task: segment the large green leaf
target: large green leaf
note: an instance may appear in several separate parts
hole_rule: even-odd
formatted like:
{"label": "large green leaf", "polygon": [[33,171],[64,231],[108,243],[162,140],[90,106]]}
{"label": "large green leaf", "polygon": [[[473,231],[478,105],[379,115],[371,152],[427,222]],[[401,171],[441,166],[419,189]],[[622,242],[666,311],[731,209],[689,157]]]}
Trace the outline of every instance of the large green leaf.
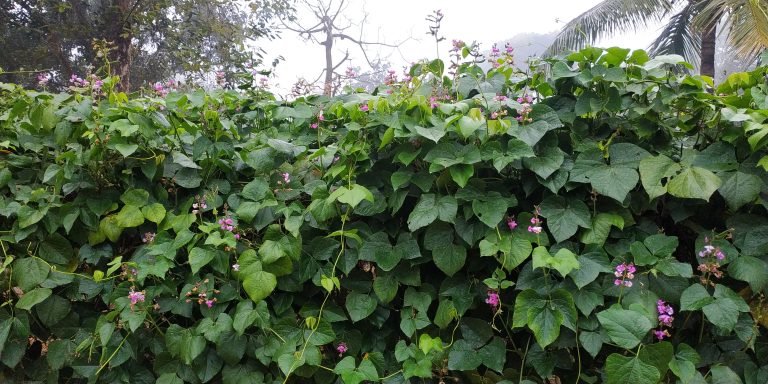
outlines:
{"label": "large green leaf", "polygon": [[740,256],[738,259],[728,264],[728,272],[730,276],[736,279],[748,282],[753,292],[760,292],[768,283],[768,264],[764,260],[749,256]]}
{"label": "large green leaf", "polygon": [[351,292],[346,298],[345,306],[350,316],[350,318],[353,322],[357,322],[368,317],[373,313],[377,306],[377,300],[372,296],[373,295],[355,292]]}
{"label": "large green leaf", "polygon": [[145,218],[141,211],[137,206],[129,205],[125,205],[120,212],[116,215],[116,224],[120,227],[125,228],[136,227],[140,225],[144,222]]}
{"label": "large green leaf", "polygon": [[661,375],[658,369],[652,365],[644,363],[637,357],[628,357],[615,353],[608,356],[605,364],[606,384],[625,384],[629,383],[638,384],[655,384],[659,382]]}
{"label": "large green leaf", "polygon": [[580,241],[585,244],[592,244],[603,245],[608,238],[612,227],[616,227],[620,229],[624,229],[624,220],[622,216],[612,213],[606,213],[600,212],[592,220],[591,227],[582,233]]}
{"label": "large green leaf", "polygon": [[52,290],[47,288],[36,288],[26,293],[20,298],[16,304],[17,308],[25,310],[31,310],[31,308],[47,299],[52,293]]}
{"label": "large green leaf", "polygon": [[532,264],[534,269],[539,268],[551,268],[557,270],[564,278],[572,271],[579,268],[580,264],[575,254],[566,248],[560,248],[554,256],[550,255],[546,248],[542,246],[538,246],[533,252]]}
{"label": "large green leaf", "polygon": [[216,253],[210,250],[202,248],[196,247],[190,251],[189,256],[189,263],[193,274],[196,274],[200,269],[206,265],[211,262],[216,255]]}
{"label": "large green leaf", "polygon": [[456,200],[453,196],[446,196],[438,197],[432,194],[424,194],[408,217],[408,227],[411,232],[428,225],[434,221],[439,217],[441,221],[452,222],[455,218],[458,207]]}
{"label": "large green leaf", "polygon": [[724,180],[718,191],[726,201],[729,207],[733,210],[737,210],[743,206],[755,200],[764,188],[764,183],[758,176],[737,171]]}
{"label": "large green leaf", "polygon": [[436,266],[448,276],[452,276],[457,272],[463,268],[465,263],[467,254],[466,249],[462,246],[454,244],[445,244],[434,249],[432,252],[433,259]]}
{"label": "large green leaf", "polygon": [[670,180],[667,186],[668,191],[671,195],[682,198],[702,199],[708,201],[712,194],[721,186],[722,182],[718,176],[706,169],[698,167],[688,167]]}
{"label": "large green leaf", "polygon": [[264,271],[254,271],[244,278],[243,283],[243,288],[253,302],[258,302],[268,297],[277,286],[276,276],[274,274]]}
{"label": "large green leaf", "polygon": [[680,298],[680,310],[685,311],[694,311],[700,309],[714,301],[714,300],[704,286],[700,284],[693,284],[683,291]]}
{"label": "large green leaf", "polygon": [[680,165],[664,155],[659,155],[654,157],[647,157],[641,160],[639,164],[639,169],[641,181],[644,188],[650,199],[663,195],[667,192],[667,185],[664,181],[668,178],[675,175],[681,169]]}
{"label": "large green leaf", "polygon": [[550,196],[542,201],[540,207],[541,211],[541,215],[547,219],[547,227],[554,237],[557,242],[561,242],[569,238],[574,235],[579,227],[587,228],[591,228],[591,222],[589,208],[581,200],[573,199],[568,199],[558,196]]}
{"label": "large green leaf", "polygon": [[602,165],[588,171],[586,175],[592,186],[599,194],[610,197],[621,203],[630,191],[635,188],[639,179],[637,171],[631,168],[615,166]]}
{"label": "large green leaf", "polygon": [[508,199],[500,196],[490,197],[483,199],[477,199],[472,201],[472,208],[474,213],[478,218],[482,222],[489,227],[494,228],[498,226],[498,225],[504,217],[506,213],[508,205]]}
{"label": "large green leaf", "polygon": [[29,291],[44,281],[45,281],[49,274],[51,269],[45,262],[37,258],[26,257],[15,260],[12,265],[13,269],[13,278],[16,285],[24,291]]}
{"label": "large green leaf", "polygon": [[564,325],[571,329],[575,329],[577,315],[573,299],[570,293],[562,289],[555,290],[546,295],[541,295],[534,290],[529,289],[520,293],[516,298],[513,315],[513,327],[527,326],[533,331],[538,344],[544,347],[552,343],[559,337],[560,327]]}
{"label": "large green leaf", "polygon": [[613,343],[623,348],[630,349],[635,348],[648,333],[653,326],[650,320],[644,315],[635,311],[623,309],[619,306],[614,306],[596,314],[600,323]]}

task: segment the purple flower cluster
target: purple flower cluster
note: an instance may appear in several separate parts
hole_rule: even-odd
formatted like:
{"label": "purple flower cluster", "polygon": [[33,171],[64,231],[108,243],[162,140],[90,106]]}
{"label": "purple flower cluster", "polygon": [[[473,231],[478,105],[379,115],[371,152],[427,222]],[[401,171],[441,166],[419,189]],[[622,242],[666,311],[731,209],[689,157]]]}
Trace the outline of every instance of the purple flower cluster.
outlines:
{"label": "purple flower cluster", "polygon": [[430,108],[432,108],[433,109],[438,107],[437,99],[435,96],[431,96],[429,100],[430,104]]}
{"label": "purple flower cluster", "polygon": [[395,70],[388,70],[388,71],[383,81],[385,85],[391,86],[398,82],[397,76]]}
{"label": "purple flower cluster", "polygon": [[673,313],[674,315],[674,310],[671,305],[667,304],[664,300],[659,299],[657,302],[658,319],[660,327],[658,330],[654,330],[654,335],[658,340],[662,340],[666,337],[670,337],[671,336],[669,332],[666,328],[671,328],[674,320]]}
{"label": "purple flower cluster", "polygon": [[336,347],[336,351],[340,354],[338,355],[342,355],[348,351],[348,348],[346,343],[344,342],[340,342]]}
{"label": "purple flower cluster", "polygon": [[631,280],[635,278],[634,273],[636,272],[636,268],[633,263],[625,264],[627,263],[623,263],[616,266],[614,274],[616,278],[613,284],[619,286],[632,287],[633,284]]}
{"label": "purple flower cluster", "polygon": [[514,65],[514,60],[512,54],[514,50],[509,43],[505,43],[505,49],[503,54],[496,44],[493,45],[489,55],[491,59],[491,65],[495,68],[499,68],[503,66],[510,65]]}
{"label": "purple flower cluster", "polygon": [[674,310],[671,305],[667,304],[664,300],[659,299],[657,302],[657,310],[659,314],[658,319],[661,324],[668,327],[672,326]]}
{"label": "purple flower cluster", "polygon": [[345,72],[345,76],[348,78],[353,78],[357,77],[357,74],[354,68],[350,67],[347,67]]}
{"label": "purple flower cluster", "polygon": [[145,300],[145,295],[143,291],[135,291],[133,287],[132,287],[128,294],[128,296],[130,300],[130,306],[132,310],[134,306],[135,305],[140,302],[144,302]]}
{"label": "purple flower cluster", "polygon": [[145,232],[142,238],[143,243],[147,243],[148,244],[153,242],[155,238],[156,234],[151,232]]}
{"label": "purple flower cluster", "polygon": [[234,229],[234,223],[233,219],[229,217],[226,217],[221,219],[217,222],[220,224],[220,228],[227,231],[232,232]]}
{"label": "purple flower cluster", "polygon": [[310,124],[310,128],[314,129],[318,129],[319,125],[319,123],[325,121],[325,118],[322,110],[321,109],[317,116],[317,121]]}
{"label": "purple flower cluster", "polygon": [[540,214],[540,209],[536,206],[534,213],[534,217],[532,217],[530,221],[531,225],[529,226],[528,227],[528,232],[539,234],[542,232],[542,225],[543,221],[539,218]]}
{"label": "purple flower cluster", "polygon": [[452,40],[452,47],[450,51],[453,52],[458,52],[462,50],[466,45],[466,44],[464,41],[460,40],[454,40],[456,39]]}
{"label": "purple flower cluster", "polygon": [[514,230],[518,225],[518,224],[514,219],[513,217],[509,217],[507,220],[507,224],[510,230]]}
{"label": "purple flower cluster", "polygon": [[47,85],[51,78],[50,74],[44,73],[39,73],[37,76],[38,85],[41,87],[45,87]]}
{"label": "purple flower cluster", "polygon": [[529,123],[533,121],[529,116],[532,111],[532,106],[533,98],[529,95],[525,95],[517,98],[517,102],[521,104],[521,108],[518,112],[518,116],[516,118],[517,121],[523,123]]}
{"label": "purple flower cluster", "polygon": [[359,110],[362,112],[368,112],[369,110],[369,109],[368,105],[364,103],[359,105]]}
{"label": "purple flower cluster", "polygon": [[709,237],[705,237],[705,244],[702,250],[698,254],[699,257],[704,258],[714,257],[719,260],[723,260],[725,257],[725,255],[720,248],[715,246],[711,245],[711,241]]}
{"label": "purple flower cluster", "polygon": [[81,78],[75,74],[72,74],[69,81],[73,86],[78,87],[86,87],[90,84],[89,83],[88,81],[82,78]]}
{"label": "purple flower cluster", "polygon": [[485,303],[486,303],[494,309],[494,310],[498,308],[500,301],[499,294],[496,292],[492,290],[488,290],[487,293],[487,298],[485,299]]}
{"label": "purple flower cluster", "polygon": [[[230,232],[235,232],[237,228],[236,225],[234,221],[231,217],[226,217],[219,219],[218,224],[220,225],[220,229],[223,230]],[[235,239],[240,239],[240,235],[237,233],[234,234]]]}
{"label": "purple flower cluster", "polygon": [[197,214],[202,210],[206,209],[207,207],[206,201],[204,198],[200,199],[198,197],[198,201],[192,204],[192,212],[193,214]]}
{"label": "purple flower cluster", "polygon": [[156,82],[152,87],[156,94],[161,97],[165,97],[170,91],[178,88],[178,84],[173,80],[169,80],[164,83],[160,82]]}

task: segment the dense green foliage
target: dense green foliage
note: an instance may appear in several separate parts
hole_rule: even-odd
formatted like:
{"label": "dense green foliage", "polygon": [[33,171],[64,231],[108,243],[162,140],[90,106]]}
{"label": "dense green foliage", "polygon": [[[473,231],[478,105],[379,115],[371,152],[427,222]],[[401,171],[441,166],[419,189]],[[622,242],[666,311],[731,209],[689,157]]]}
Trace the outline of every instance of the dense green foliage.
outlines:
{"label": "dense green foliage", "polygon": [[[533,69],[531,77],[503,64],[485,74],[474,62],[458,65],[454,77],[443,77],[442,61],[414,65],[407,81],[380,87],[376,93],[277,102],[260,93],[222,91],[129,98],[105,85],[106,97],[96,93],[48,94],[0,83],[0,244],[2,248],[0,354],[3,382],[201,383],[437,381],[529,383],[555,382],[656,383],[765,383],[768,378],[768,341],[761,333],[768,319],[763,293],[768,282],[768,217],[766,213],[768,88],[765,69],[734,75],[713,94],[707,78],[675,76],[678,57],[649,58],[641,51],[590,48]],[[456,51],[468,56],[473,50],[458,43]]]}

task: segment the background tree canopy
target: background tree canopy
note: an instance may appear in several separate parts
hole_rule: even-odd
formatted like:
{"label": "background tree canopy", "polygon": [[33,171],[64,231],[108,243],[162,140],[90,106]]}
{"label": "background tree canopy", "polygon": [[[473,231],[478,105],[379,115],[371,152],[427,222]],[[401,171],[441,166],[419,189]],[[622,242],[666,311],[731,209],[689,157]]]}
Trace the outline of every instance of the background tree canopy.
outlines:
{"label": "background tree canopy", "polygon": [[728,44],[734,48],[736,53],[746,61],[753,61],[768,44],[768,3],[764,0],[605,0],[567,23],[545,54],[549,55],[584,47],[589,44],[593,44],[599,39],[616,33],[637,30],[655,21],[667,20],[666,25],[649,49],[650,55],[678,54],[699,67],[701,74],[713,76],[715,72],[715,43],[718,32],[722,32],[727,36]]}
{"label": "background tree canopy", "polygon": [[[109,58],[112,63],[112,71],[120,76],[122,89],[129,90],[131,86],[164,80],[176,75],[193,77],[214,69],[229,69],[261,63],[262,52],[248,43],[259,38],[274,38],[276,34],[272,21],[279,17],[291,18],[293,9],[290,0],[251,0],[234,2],[215,0],[0,0],[0,68],[7,72],[46,70],[53,74],[49,86],[58,87],[65,85],[71,74],[84,74],[89,66],[100,68],[104,62],[93,42],[106,41],[111,47]],[[0,74],[1,81],[31,84],[35,78],[34,72]]]}

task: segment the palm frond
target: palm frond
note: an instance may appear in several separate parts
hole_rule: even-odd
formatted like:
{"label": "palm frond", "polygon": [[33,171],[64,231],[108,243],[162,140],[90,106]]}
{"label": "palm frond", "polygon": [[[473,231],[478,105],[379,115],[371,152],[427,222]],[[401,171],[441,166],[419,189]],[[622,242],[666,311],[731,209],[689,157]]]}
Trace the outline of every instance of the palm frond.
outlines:
{"label": "palm frond", "polygon": [[768,2],[764,0],[708,0],[693,21],[693,27],[700,31],[705,31],[722,23],[722,27],[726,31],[728,43],[733,47],[735,53],[748,61],[754,60],[760,52],[768,47]]}
{"label": "palm frond", "polygon": [[683,56],[686,61],[698,65],[701,45],[701,36],[692,26],[692,21],[696,16],[696,6],[692,4],[688,4],[678,13],[671,17],[669,21],[656,39],[651,44],[648,49],[650,56],[669,54],[677,54]]}
{"label": "palm frond", "polygon": [[659,21],[673,9],[674,0],[605,0],[566,24],[553,43],[549,46],[544,55],[551,55],[572,49],[578,49],[593,43],[601,38],[606,37],[618,32],[633,30],[647,26],[651,22]]}

